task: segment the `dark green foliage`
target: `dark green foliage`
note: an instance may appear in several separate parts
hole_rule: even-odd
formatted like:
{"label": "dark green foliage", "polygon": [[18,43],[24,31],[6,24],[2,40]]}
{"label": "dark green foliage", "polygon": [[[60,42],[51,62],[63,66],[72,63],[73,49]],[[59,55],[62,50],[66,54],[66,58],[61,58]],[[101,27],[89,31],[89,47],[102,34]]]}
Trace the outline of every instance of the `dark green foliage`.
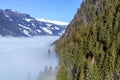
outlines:
{"label": "dark green foliage", "polygon": [[[60,57],[60,63],[61,67],[58,73],[58,80],[70,80],[73,78],[71,77],[70,76],[70,72],[74,65],[74,63],[77,67],[77,70],[75,75],[75,79],[73,80],[117,80],[117,77],[120,70],[120,0],[85,0],[85,2],[83,2],[80,9],[78,9],[77,13],[72,21],[68,27],[68,28],[65,33],[56,44],[56,50],[58,53]],[[66,77],[69,76],[69,78]]]}

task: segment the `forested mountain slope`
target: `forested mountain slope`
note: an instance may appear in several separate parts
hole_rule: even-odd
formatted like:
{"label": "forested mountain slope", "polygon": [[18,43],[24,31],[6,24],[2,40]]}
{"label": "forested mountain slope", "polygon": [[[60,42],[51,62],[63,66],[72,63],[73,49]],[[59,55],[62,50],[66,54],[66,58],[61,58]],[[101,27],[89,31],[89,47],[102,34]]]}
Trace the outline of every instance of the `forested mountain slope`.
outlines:
{"label": "forested mountain slope", "polygon": [[120,0],[84,0],[80,8],[77,12],[74,18],[69,25],[66,31],[56,44],[56,50],[60,58],[60,69],[57,76],[58,80],[117,80],[120,69]]}

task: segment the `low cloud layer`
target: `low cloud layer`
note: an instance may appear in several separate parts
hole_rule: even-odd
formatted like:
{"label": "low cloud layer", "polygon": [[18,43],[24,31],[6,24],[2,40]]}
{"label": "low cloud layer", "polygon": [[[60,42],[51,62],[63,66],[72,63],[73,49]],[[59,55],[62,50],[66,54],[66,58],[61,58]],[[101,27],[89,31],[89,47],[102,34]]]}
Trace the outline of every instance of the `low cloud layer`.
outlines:
{"label": "low cloud layer", "polygon": [[[29,76],[30,76],[31,79],[29,80],[36,80],[40,72],[40,71],[44,71],[45,67],[48,66],[56,67],[58,63],[58,59],[52,47],[49,46],[51,43],[57,39],[58,39],[58,37],[46,36],[42,37],[38,37],[28,38],[19,38],[7,37],[5,38],[1,37],[0,40],[0,80],[28,80]],[[48,49],[50,49],[50,54],[48,53]]]}

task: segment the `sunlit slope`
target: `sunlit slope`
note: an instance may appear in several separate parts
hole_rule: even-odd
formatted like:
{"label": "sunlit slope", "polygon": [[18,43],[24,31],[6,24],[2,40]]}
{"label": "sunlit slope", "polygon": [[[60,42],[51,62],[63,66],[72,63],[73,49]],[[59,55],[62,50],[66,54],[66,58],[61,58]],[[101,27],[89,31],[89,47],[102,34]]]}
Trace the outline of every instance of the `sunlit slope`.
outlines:
{"label": "sunlit slope", "polygon": [[78,9],[77,13],[74,18],[71,22],[66,31],[64,35],[61,37],[56,45],[56,50],[59,55],[60,59],[60,64],[61,66],[57,76],[58,80],[118,80],[118,76],[120,69],[120,0],[84,0],[80,8],[81,9]]}

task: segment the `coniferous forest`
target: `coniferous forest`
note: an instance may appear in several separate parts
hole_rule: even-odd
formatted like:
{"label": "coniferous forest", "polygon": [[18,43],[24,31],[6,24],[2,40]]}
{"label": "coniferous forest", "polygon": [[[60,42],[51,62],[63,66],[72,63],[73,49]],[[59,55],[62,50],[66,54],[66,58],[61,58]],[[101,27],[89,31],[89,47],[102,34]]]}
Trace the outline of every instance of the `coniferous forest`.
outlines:
{"label": "coniferous forest", "polygon": [[120,69],[120,0],[84,0],[74,17],[70,24],[69,23],[68,27],[65,32],[59,40],[57,41],[56,46],[56,51],[58,54],[60,58],[60,66],[57,77],[58,80],[118,80]]}

